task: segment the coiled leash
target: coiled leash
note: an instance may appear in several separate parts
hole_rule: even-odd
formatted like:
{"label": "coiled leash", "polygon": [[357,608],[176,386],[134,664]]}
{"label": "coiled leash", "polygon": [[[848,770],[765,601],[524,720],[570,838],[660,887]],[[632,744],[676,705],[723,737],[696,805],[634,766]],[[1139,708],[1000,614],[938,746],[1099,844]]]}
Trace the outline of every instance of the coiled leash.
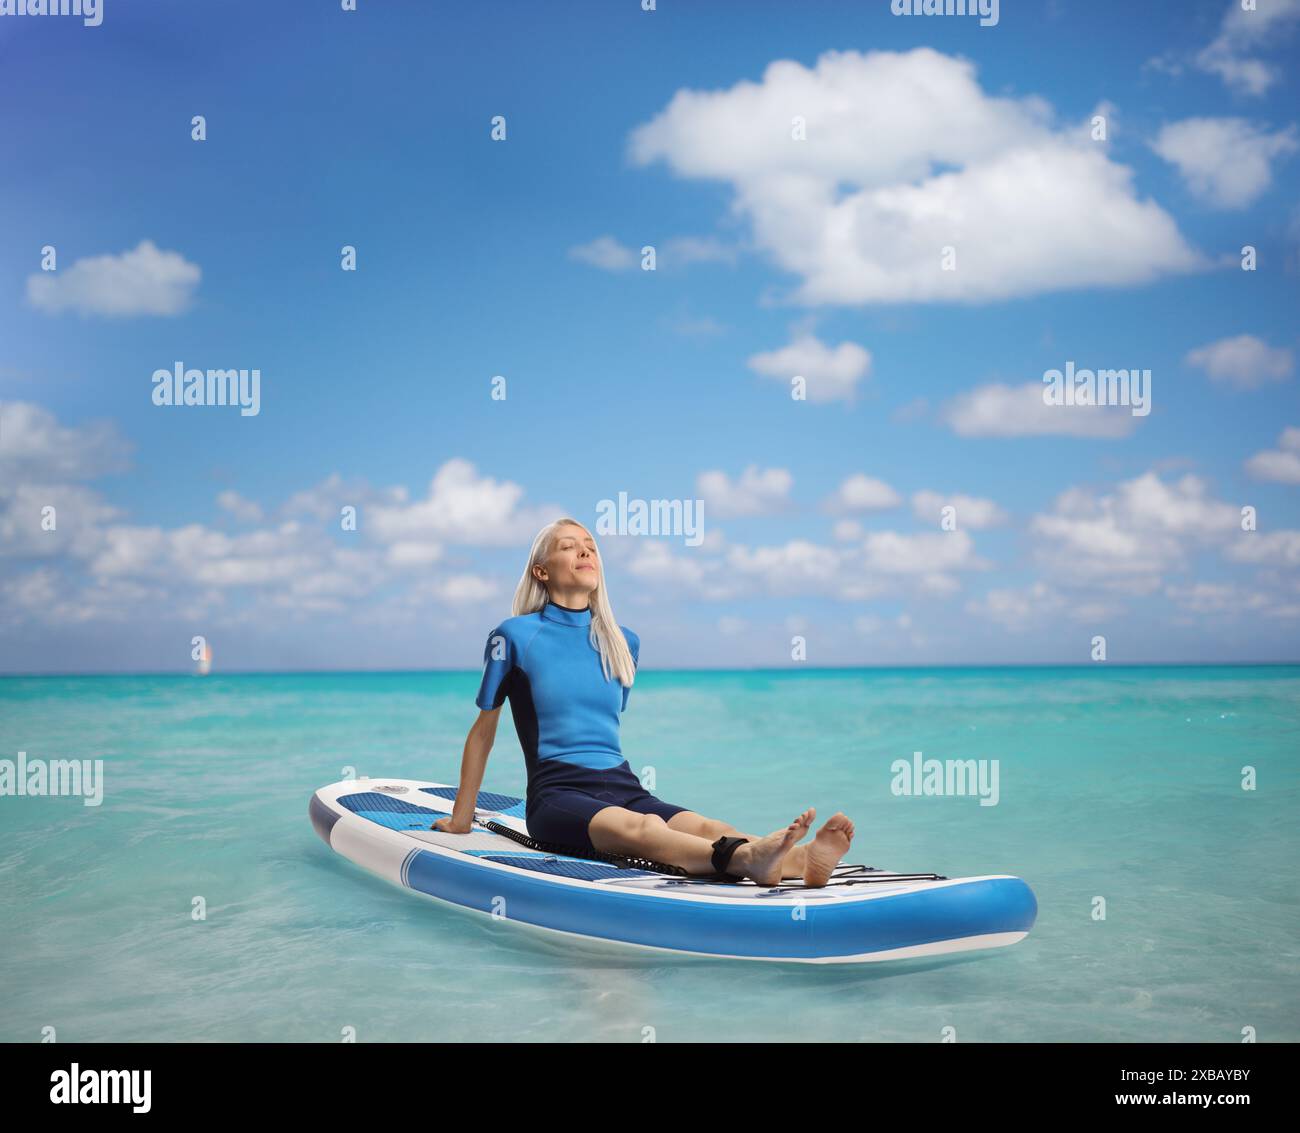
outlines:
{"label": "coiled leash", "polygon": [[544,852],[599,861],[628,868],[664,873],[685,878],[691,876],[684,868],[639,857],[615,854],[592,849],[566,846],[561,844],[540,841],[498,822],[474,818],[475,824],[514,841],[528,848]]}
{"label": "coiled leash", "polygon": [[543,852],[559,854],[604,862],[630,868],[662,873],[695,881],[735,883],[746,880],[743,876],[724,872],[725,868],[738,846],[750,840],[744,838],[723,836],[713,843],[712,863],[715,871],[714,875],[692,875],[682,867],[636,856],[618,854],[540,841],[493,820],[475,818],[476,824],[525,846]]}
{"label": "coiled leash", "polygon": [[[541,841],[494,820],[474,818],[473,824],[536,851],[603,862],[625,868],[659,873],[682,879],[672,884],[757,884],[742,876],[726,872],[726,867],[738,846],[749,840],[732,836],[723,836],[713,843],[712,863],[715,870],[714,875],[692,875],[682,867],[645,858]],[[841,864],[835,868],[827,886],[913,881],[947,880],[946,876],[933,873],[895,873],[868,866]],[[793,879],[763,888],[805,888],[802,879]]]}

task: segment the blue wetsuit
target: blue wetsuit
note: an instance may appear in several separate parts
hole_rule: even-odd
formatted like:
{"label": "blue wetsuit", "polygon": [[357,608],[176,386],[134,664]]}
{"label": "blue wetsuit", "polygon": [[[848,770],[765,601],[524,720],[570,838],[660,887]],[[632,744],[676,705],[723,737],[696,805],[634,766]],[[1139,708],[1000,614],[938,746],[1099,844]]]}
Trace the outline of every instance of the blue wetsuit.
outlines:
{"label": "blue wetsuit", "polygon": [[[656,813],[666,820],[687,808],[661,801],[645,791],[620,751],[619,714],[626,707],[630,690],[604,674],[598,649],[590,639],[591,610],[574,610],[548,601],[540,611],[508,618],[489,634],[484,655],[485,668],[476,704],[484,710],[499,708],[508,696],[528,775],[526,818],[529,833],[538,840],[591,850],[587,824],[596,813],[607,806],[620,806],[641,813]],[[639,657],[639,636],[621,626],[635,663]]]}

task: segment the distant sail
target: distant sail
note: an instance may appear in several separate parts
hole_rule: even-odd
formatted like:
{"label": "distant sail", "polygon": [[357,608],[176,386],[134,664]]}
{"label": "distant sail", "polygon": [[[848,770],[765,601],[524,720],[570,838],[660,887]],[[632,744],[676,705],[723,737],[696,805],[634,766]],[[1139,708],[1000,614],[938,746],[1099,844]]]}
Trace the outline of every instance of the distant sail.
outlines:
{"label": "distant sail", "polygon": [[207,675],[210,673],[212,653],[210,645],[206,641],[198,665],[198,675]]}

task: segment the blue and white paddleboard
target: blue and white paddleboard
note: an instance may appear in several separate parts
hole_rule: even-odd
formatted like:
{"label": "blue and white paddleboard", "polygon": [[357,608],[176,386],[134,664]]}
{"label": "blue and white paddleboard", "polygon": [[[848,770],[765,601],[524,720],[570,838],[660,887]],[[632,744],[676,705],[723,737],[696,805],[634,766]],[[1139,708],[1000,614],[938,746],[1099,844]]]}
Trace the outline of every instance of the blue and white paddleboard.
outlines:
{"label": "blue and white paddleboard", "polygon": [[851,963],[923,957],[1010,945],[1024,938],[1035,922],[1038,903],[1024,880],[1004,875],[939,879],[841,863],[825,887],[808,889],[796,878],[772,887],[689,878],[530,849],[479,824],[489,820],[527,835],[524,799],[479,791],[474,831],[461,835],[430,830],[433,820],[450,815],[457,787],[406,779],[345,780],[315,791],[308,810],[318,836],[346,858],[391,882],[442,901],[556,933],[664,951],[719,958],[825,963]]}

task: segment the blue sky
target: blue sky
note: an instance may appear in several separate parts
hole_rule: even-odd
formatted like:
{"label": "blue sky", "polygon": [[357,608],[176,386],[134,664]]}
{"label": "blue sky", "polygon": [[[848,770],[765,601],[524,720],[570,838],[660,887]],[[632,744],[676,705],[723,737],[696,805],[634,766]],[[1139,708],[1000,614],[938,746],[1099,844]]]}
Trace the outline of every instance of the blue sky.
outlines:
{"label": "blue sky", "polygon": [[[159,4],[105,2],[99,27],[71,17],[0,15],[0,672],[184,671],[195,633],[211,639],[217,669],[477,667],[486,631],[504,617],[536,528],[563,513],[594,523],[602,498],[704,500],[705,540],[611,534],[600,541],[615,613],[641,635],[646,668],[789,665],[795,636],[813,665],[1086,663],[1099,635],[1112,662],[1295,661],[1300,633],[1300,418],[1295,361],[1300,280],[1300,137],[1295,119],[1300,2],[1090,3],[1005,4],[994,27],[967,16],[896,16],[882,3],[533,3]],[[1151,371],[1151,408],[1042,406],[1042,374],[1067,366]],[[153,404],[153,372],[185,366],[260,370],[260,410]],[[339,530],[340,507],[358,508],[358,531]],[[342,246],[357,248],[357,271],[340,270]],[[1257,248],[1256,270],[1241,270],[1242,246]]]}

